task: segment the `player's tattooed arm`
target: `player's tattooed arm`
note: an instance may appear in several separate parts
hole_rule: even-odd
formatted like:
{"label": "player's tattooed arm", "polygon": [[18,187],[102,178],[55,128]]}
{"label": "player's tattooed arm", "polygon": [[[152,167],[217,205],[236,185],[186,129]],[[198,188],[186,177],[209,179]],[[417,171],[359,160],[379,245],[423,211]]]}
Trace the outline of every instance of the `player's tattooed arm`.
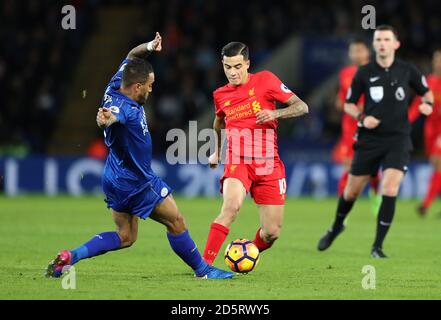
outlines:
{"label": "player's tattooed arm", "polygon": [[147,43],[144,43],[139,45],[131,50],[128,54],[127,58],[129,59],[138,58],[145,59],[149,56],[151,52],[156,51],[161,51],[162,49],[162,39],[159,33],[157,31],[156,34],[155,39]]}
{"label": "player's tattooed arm", "polygon": [[116,117],[109,109],[105,108],[99,108],[96,118],[96,121],[99,128],[103,129],[108,127],[114,123],[118,121]]}
{"label": "player's tattooed arm", "polygon": [[295,95],[293,95],[286,103],[287,107],[281,109],[271,110],[265,109],[261,111],[256,114],[257,124],[260,124],[277,119],[286,119],[301,116],[309,112],[308,105]]}

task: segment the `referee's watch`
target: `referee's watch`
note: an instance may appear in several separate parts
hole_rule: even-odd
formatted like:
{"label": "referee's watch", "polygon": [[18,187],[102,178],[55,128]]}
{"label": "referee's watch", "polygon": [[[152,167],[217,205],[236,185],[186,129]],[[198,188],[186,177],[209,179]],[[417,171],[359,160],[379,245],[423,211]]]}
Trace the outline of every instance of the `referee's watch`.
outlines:
{"label": "referee's watch", "polygon": [[363,128],[364,126],[364,122],[363,124],[365,117],[366,119],[366,113],[365,115],[362,111],[357,117],[357,119],[361,125]]}
{"label": "referee's watch", "polygon": [[423,103],[429,105],[433,108],[433,102],[429,101],[423,101]]}

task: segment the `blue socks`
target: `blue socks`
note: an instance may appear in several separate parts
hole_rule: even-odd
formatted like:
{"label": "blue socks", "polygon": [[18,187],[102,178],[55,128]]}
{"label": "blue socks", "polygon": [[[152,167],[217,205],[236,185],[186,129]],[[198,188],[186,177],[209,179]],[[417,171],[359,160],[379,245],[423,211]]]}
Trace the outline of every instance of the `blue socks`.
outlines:
{"label": "blue socks", "polygon": [[[167,237],[172,248],[177,255],[188,265],[194,270],[197,276],[203,275],[209,265],[203,260],[199,252],[195,243],[190,236],[188,230],[178,235],[173,235],[167,232]],[[97,235],[87,242],[79,247],[71,251],[72,255],[72,260],[71,264],[75,264],[80,260],[100,255],[113,250],[117,250],[121,248],[121,241],[117,232],[105,232]]]}
{"label": "blue socks", "polygon": [[117,250],[121,248],[121,241],[119,235],[115,232],[106,232],[96,235],[90,240],[81,246],[71,251],[72,255],[72,264],[74,264],[80,260],[100,255],[113,250]]}
{"label": "blue socks", "polygon": [[199,252],[195,243],[190,236],[188,230],[178,235],[173,235],[167,232],[167,237],[174,252],[188,265],[194,270],[197,276],[201,276],[204,272],[208,265],[202,258]]}

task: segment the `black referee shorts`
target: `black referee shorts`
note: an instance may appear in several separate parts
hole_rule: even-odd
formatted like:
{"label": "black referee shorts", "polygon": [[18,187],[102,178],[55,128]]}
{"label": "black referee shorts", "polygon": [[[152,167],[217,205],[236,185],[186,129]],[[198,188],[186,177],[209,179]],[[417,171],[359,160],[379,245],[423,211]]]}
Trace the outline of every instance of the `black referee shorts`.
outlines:
{"label": "black referee shorts", "polygon": [[376,145],[364,143],[362,141],[358,141],[354,146],[354,156],[350,170],[350,174],[355,176],[376,175],[380,167],[384,170],[391,168],[400,170],[406,173],[410,160],[410,154],[411,148],[405,143],[394,143],[376,144]]}

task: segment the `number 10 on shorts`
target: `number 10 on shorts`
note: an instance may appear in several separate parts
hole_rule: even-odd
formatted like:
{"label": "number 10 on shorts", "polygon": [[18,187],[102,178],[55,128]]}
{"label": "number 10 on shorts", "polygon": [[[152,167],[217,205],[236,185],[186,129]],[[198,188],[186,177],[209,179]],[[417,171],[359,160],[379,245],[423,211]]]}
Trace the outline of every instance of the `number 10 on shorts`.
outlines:
{"label": "number 10 on shorts", "polygon": [[282,195],[286,194],[286,190],[287,188],[286,183],[286,179],[284,178],[278,180],[279,184],[280,191],[280,195]]}

